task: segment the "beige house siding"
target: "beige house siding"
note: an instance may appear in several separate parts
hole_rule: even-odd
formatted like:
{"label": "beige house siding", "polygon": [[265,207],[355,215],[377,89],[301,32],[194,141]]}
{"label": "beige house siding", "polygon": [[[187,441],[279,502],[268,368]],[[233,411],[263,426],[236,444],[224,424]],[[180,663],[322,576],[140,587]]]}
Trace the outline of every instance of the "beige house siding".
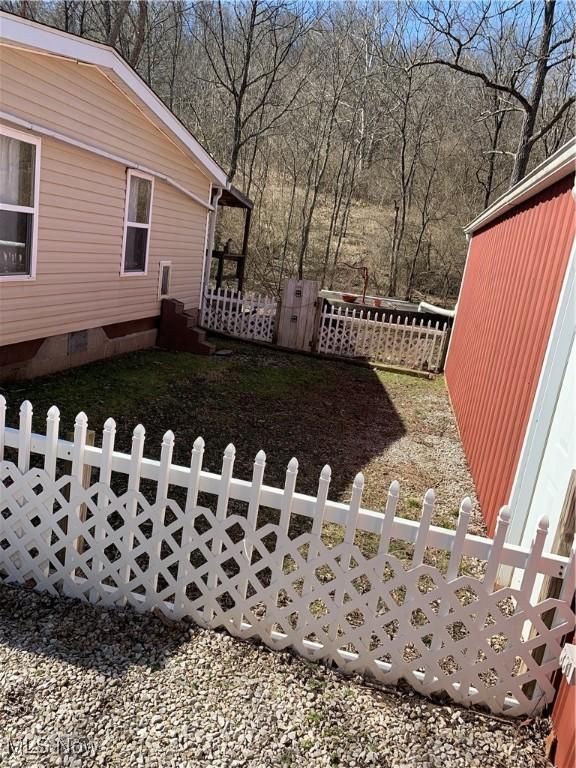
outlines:
{"label": "beige house siding", "polygon": [[[126,188],[126,166],[41,134],[40,185],[36,279],[24,281],[0,281],[0,346],[4,345],[158,315],[161,307],[158,299],[159,261],[172,261],[171,296],[185,302],[188,307],[198,307],[208,210],[166,182],[155,177],[147,275],[121,275],[122,249]],[[0,101],[2,110],[115,154],[122,155],[174,179],[207,201],[210,193],[210,181],[178,147],[146,118],[110,81],[92,67],[0,46],[2,56]]]}
{"label": "beige house siding", "polygon": [[189,151],[179,145],[178,141],[169,137],[164,127],[144,109],[138,107],[135,100],[125,95],[113,81],[111,75],[93,66],[0,45],[0,99],[3,111],[131,160],[136,164],[143,164],[174,179],[203,199],[208,201],[210,185],[209,177],[196,163]]}

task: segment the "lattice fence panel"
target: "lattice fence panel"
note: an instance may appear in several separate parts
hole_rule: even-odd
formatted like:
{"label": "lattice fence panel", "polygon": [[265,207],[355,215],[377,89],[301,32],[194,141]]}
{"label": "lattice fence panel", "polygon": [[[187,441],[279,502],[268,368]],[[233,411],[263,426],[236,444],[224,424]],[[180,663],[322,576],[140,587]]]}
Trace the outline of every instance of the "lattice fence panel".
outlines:
{"label": "lattice fence panel", "polygon": [[[233,479],[235,450],[230,444],[225,452],[220,475],[202,471],[203,440],[195,441],[189,468],[172,465],[174,434],[165,433],[159,462],[143,462],[144,430],[135,428],[131,456],[114,452],[115,425],[111,419],[105,423],[101,448],[86,446],[86,415],[77,416],[74,443],[58,440],[58,409],[49,409],[46,436],[31,434],[32,408],[27,402],[21,408],[20,429],[1,429],[0,461],[0,580],[107,605],[131,605],[140,610],[159,609],[172,618],[190,617],[204,627],[223,627],[240,638],[256,636],[272,648],[293,647],[308,658],[329,660],[345,671],[367,673],[388,684],[403,678],[424,694],[444,691],[455,700],[512,715],[534,714],[553,698],[552,674],[558,668],[562,638],[575,627],[572,605],[576,559],[543,554],[548,522],[543,518],[529,551],[505,545],[509,514],[502,510],[494,541],[467,535],[471,501],[464,499],[455,531],[430,526],[435,498],[430,490],[424,498],[419,526],[395,516],[399,484],[392,483],[383,515],[362,509],[363,477],[357,474],[348,505],[328,501],[330,468],[322,470],[316,498],[295,494],[298,465],[294,458],[288,465],[284,489],[263,486],[265,455],[257,454],[251,483]],[[541,574],[563,579],[560,597],[540,600],[534,589]],[[520,589],[494,587],[501,565],[522,568],[523,576]],[[446,549],[449,565],[443,570],[425,562],[428,547]],[[473,556],[487,561],[481,578],[465,574],[463,558]],[[412,558],[399,560],[391,543],[403,538],[413,546]],[[341,525],[341,544],[326,539],[325,521]],[[156,492],[146,495],[139,491],[140,477],[154,481]],[[91,466],[99,479],[84,488],[84,466]],[[198,502],[201,491],[216,497],[214,509]],[[172,485],[184,489],[181,504],[166,492]],[[116,472],[127,476],[115,494],[111,477]],[[72,471],[59,472],[59,462],[71,457]],[[234,499],[248,504],[245,514],[234,512]],[[43,458],[43,467],[29,466],[34,453]],[[359,546],[368,531],[374,537],[371,547]],[[0,398],[0,428],[4,416]]]}
{"label": "lattice fence panel", "polygon": [[379,362],[421,370],[440,372],[444,348],[448,338],[448,330],[446,324],[441,329],[438,322],[433,325],[431,321],[393,322],[384,320],[369,311],[351,310],[338,307],[329,307],[323,310],[319,336],[318,351],[326,354],[345,357],[363,357]]}
{"label": "lattice fence panel", "polygon": [[202,313],[202,326],[207,329],[250,340],[272,342],[275,328],[277,311],[277,300],[270,297],[264,297],[259,294],[234,294],[224,289],[216,289],[206,288]]}

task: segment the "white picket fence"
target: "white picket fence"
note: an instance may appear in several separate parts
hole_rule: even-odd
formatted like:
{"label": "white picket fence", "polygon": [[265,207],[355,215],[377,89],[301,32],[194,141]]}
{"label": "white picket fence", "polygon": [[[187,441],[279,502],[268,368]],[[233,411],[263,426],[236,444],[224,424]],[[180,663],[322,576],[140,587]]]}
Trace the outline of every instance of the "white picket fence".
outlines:
{"label": "white picket fence", "polygon": [[242,339],[272,342],[275,326],[277,311],[277,300],[272,297],[267,297],[254,293],[248,293],[231,295],[231,291],[224,289],[216,289],[208,287],[205,291],[202,311],[201,324],[204,328],[237,337]]}
{"label": "white picket fence", "polygon": [[412,369],[436,372],[441,370],[449,332],[448,325],[444,323],[420,320],[392,322],[383,319],[378,314],[371,311],[329,306],[323,309],[318,344],[318,351],[325,354],[341,357],[360,357],[391,365],[398,365]]}
{"label": "white picket fence", "polygon": [[[360,357],[385,364],[432,372],[441,371],[449,335],[448,324],[421,320],[387,321],[373,311],[326,305],[322,310],[314,351],[330,356],[351,358]],[[277,299],[252,293],[232,294],[229,290],[207,288],[204,297],[201,320],[202,327],[242,339],[273,342],[277,324],[280,320]],[[305,309],[312,312],[311,322],[315,324],[314,305]]]}
{"label": "white picket fence", "polygon": [[[576,624],[571,608],[576,560],[543,553],[548,521],[541,521],[530,549],[505,544],[508,511],[502,510],[494,540],[467,534],[471,500],[462,501],[456,531],[431,526],[435,493],[426,492],[419,522],[395,517],[400,487],[392,482],[383,513],[362,508],[363,475],[356,475],[349,504],[329,501],[330,467],[322,469],[316,498],[296,493],[298,461],[290,460],[283,489],[264,485],[265,455],[261,450],[256,457],[250,482],[233,477],[235,450],[231,444],[225,449],[220,475],[202,470],[204,441],[196,439],[188,466],[173,465],[174,433],[165,433],[159,461],[144,458],[145,431],[141,424],[134,429],[130,455],[115,451],[115,421],[105,421],[100,447],[86,445],[87,419],[83,412],[76,417],[73,442],[59,438],[59,410],[53,406],[47,414],[45,435],[32,432],[32,405],[26,401],[20,408],[19,428],[5,428],[5,403],[0,397],[0,580],[106,605],[130,605],[139,610],[159,609],[172,618],[188,616],[204,627],[223,627],[238,638],[257,637],[272,648],[292,647],[308,658],[330,660],[346,672],[367,673],[388,684],[403,678],[425,695],[444,690],[457,702],[489,706],[491,711],[513,715],[534,714],[555,695],[550,678],[558,666],[562,639]],[[533,586],[540,573],[563,580],[560,598],[531,601]],[[520,589],[495,588],[497,573],[502,565],[524,570]],[[465,574],[463,556],[486,562],[481,579]],[[427,548],[446,552],[447,565],[443,570],[426,563]],[[409,563],[394,554],[399,540],[414,547]],[[340,526],[341,543],[326,540],[327,522]],[[543,613],[555,613],[550,629],[544,622]]]}

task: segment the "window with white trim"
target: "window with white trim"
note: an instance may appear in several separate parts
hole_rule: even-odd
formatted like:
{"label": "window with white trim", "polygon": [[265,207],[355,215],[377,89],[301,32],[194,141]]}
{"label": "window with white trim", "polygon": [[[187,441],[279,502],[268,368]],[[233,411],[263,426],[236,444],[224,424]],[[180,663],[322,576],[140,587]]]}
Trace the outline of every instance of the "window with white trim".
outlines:
{"label": "window with white trim", "polygon": [[0,279],[25,279],[33,277],[35,273],[39,182],[39,160],[40,140],[17,131],[0,126]]}
{"label": "window with white trim", "polygon": [[127,191],[125,215],[122,269],[122,274],[146,274],[150,235],[153,188],[153,177],[129,170],[127,174]]}
{"label": "window with white trim", "polygon": [[158,295],[159,299],[167,297],[170,295],[171,271],[172,261],[160,261]]}

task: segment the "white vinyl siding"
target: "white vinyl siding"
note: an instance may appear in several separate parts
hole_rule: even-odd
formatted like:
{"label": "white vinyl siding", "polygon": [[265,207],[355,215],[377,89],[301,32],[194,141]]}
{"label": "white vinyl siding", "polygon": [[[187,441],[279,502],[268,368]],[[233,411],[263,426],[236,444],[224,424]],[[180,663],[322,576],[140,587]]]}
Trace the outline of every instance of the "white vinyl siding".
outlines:
{"label": "white vinyl siding", "polygon": [[2,110],[89,144],[131,160],[135,167],[141,164],[167,175],[208,202],[210,191],[210,180],[204,171],[200,169],[188,151],[168,135],[163,127],[140,108],[133,95],[126,96],[109,74],[94,67],[72,61],[10,48],[0,45],[2,80]]}

